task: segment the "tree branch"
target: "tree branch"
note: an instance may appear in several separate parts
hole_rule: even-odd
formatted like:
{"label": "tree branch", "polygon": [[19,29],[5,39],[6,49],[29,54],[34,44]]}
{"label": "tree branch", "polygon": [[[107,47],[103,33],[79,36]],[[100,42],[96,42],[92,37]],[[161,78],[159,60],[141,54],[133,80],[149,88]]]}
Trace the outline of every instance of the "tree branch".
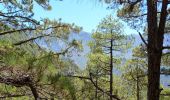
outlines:
{"label": "tree branch", "polygon": [[[92,74],[91,72],[89,76],[91,77],[79,76],[70,76],[70,75],[66,77],[72,77],[77,78],[90,80],[93,85],[100,91],[108,95],[109,97],[110,95],[107,91],[105,91],[102,89],[97,85],[96,84],[93,80],[92,75]],[[113,98],[117,100],[121,100],[116,96],[118,95],[111,95]]]}
{"label": "tree branch", "polygon": [[[0,37],[2,35],[9,34],[17,32],[26,31],[30,31],[37,30],[37,28],[25,28],[21,29],[13,30],[2,32],[0,33]],[[38,30],[47,30],[55,28],[66,27],[70,27],[66,25],[56,25],[58,26],[54,26],[45,28],[41,28]]]}
{"label": "tree branch", "polygon": [[0,13],[0,17],[1,16],[9,18],[19,18],[24,19],[30,22],[32,22],[38,25],[39,23],[35,20],[28,17],[20,16],[19,15],[9,16],[2,13]]}
{"label": "tree branch", "polygon": [[19,45],[26,43],[30,41],[36,40],[36,39],[48,36],[50,36],[50,34],[46,34],[48,35],[44,35],[35,37],[25,40],[12,44],[16,46]]}
{"label": "tree branch", "polygon": [[143,0],[136,0],[135,2],[131,2],[129,3],[130,5],[130,10],[132,11],[134,7],[137,3],[141,2]]}
{"label": "tree branch", "polygon": [[138,32],[139,35],[141,39],[146,46],[146,48],[148,44],[145,40],[140,32]]}
{"label": "tree branch", "polygon": [[2,35],[14,33],[17,32],[26,31],[30,30],[28,31],[37,30],[34,28],[25,28],[21,29],[14,30],[8,31],[2,32],[1,31],[0,36]]}
{"label": "tree branch", "polygon": [[160,17],[159,25],[158,30],[158,35],[159,33],[162,37],[162,34],[164,34],[164,29],[166,21],[166,18],[168,14],[167,11],[168,0],[163,0],[162,5],[162,7]]}
{"label": "tree branch", "polygon": [[163,49],[170,49],[170,46],[164,46]]}
{"label": "tree branch", "polygon": [[161,94],[159,95],[166,96],[170,96],[170,94]]}
{"label": "tree branch", "polygon": [[16,99],[16,97],[29,96],[25,94],[7,94],[9,95],[0,96],[0,99],[11,98],[15,97]]}
{"label": "tree branch", "polygon": [[36,89],[33,84],[33,82],[29,75],[25,75],[21,76],[16,77],[18,78],[6,77],[1,77],[0,75],[0,83],[5,83],[3,84],[11,85],[17,87],[27,86],[30,87],[30,88],[35,99],[36,100],[39,98],[38,93]]}

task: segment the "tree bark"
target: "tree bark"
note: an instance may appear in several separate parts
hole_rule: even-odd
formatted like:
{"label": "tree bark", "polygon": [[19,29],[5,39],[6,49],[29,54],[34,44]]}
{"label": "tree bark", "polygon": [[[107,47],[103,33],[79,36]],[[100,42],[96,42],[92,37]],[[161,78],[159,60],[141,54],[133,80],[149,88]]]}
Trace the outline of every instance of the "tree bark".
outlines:
{"label": "tree bark", "polygon": [[161,91],[160,90],[160,72],[161,60],[162,52],[163,40],[165,24],[166,20],[166,16],[167,2],[169,0],[163,0],[162,4],[161,17],[159,22],[159,26],[158,28],[157,21],[157,1],[155,0],[147,0],[147,9],[148,13],[147,13],[148,31],[148,44],[147,48],[148,54],[148,100],[159,100],[159,96]]}
{"label": "tree bark", "polygon": [[139,83],[139,77],[137,75],[137,100],[140,100],[140,96]]}
{"label": "tree bark", "polygon": [[[98,89],[99,88],[95,87],[95,100],[98,100]],[[97,87],[98,85],[98,76],[96,76],[96,83],[95,81]],[[97,69],[96,75],[98,75],[98,71]]]}
{"label": "tree bark", "polygon": [[38,100],[39,98],[38,92],[37,91],[35,87],[32,83],[28,83],[30,84],[27,86],[29,86],[31,90],[35,100]]}
{"label": "tree bark", "polygon": [[137,65],[137,69],[136,67],[137,75],[136,80],[137,78],[136,83],[136,91],[137,93],[136,94],[137,100],[140,100],[140,95],[139,82],[139,77],[138,70],[139,72],[138,62]]}
{"label": "tree bark", "polygon": [[159,41],[157,41],[157,38],[161,38],[157,36],[157,29],[158,31],[157,24],[157,4],[153,1],[155,0],[147,0],[148,14],[147,13],[148,29],[148,45],[147,49],[148,53],[148,100],[159,100],[159,94],[160,78],[160,68],[161,58],[161,54],[162,50],[159,50],[157,47],[157,46],[159,43]]}
{"label": "tree bark", "polygon": [[113,92],[112,94],[113,90],[113,50],[112,52],[113,48],[113,40],[112,38],[110,42],[111,43],[110,47],[111,45],[110,50],[110,100],[112,100],[112,98]]}
{"label": "tree bark", "polygon": [[[96,87],[95,92],[95,100],[98,100],[98,89]],[[96,85],[98,85],[98,80],[96,78]]]}

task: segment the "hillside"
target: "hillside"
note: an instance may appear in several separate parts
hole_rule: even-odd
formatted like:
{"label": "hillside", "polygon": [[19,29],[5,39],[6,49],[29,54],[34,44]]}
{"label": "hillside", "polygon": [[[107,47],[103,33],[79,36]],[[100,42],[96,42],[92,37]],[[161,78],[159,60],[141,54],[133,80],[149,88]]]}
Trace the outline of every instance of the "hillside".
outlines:
{"label": "hillside", "polygon": [[[91,39],[92,40],[91,34],[86,32],[81,32],[78,34],[71,34],[71,38],[77,39],[78,40],[82,40],[83,48],[83,52],[81,52],[78,54],[74,54],[74,56],[72,56],[72,58],[78,66],[82,69],[84,69],[86,65],[87,61],[87,56],[90,51],[90,49],[88,45],[88,43]],[[170,81],[168,80],[170,77],[170,76],[165,75],[161,75],[161,84],[163,84],[163,86],[168,87],[168,86],[170,83]],[[142,41],[139,35],[137,34],[136,34],[131,35],[135,38],[135,42],[133,44],[132,48],[133,48],[141,44],[142,42]],[[132,55],[132,49],[131,49],[125,54],[125,58],[130,58]],[[169,38],[167,37],[165,39],[167,42]]]}

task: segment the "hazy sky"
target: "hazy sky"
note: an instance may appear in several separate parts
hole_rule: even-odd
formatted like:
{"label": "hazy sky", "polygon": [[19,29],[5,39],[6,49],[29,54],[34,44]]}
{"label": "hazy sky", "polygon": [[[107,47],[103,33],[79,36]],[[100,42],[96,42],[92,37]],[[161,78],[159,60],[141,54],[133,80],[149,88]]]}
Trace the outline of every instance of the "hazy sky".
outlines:
{"label": "hazy sky", "polygon": [[62,18],[62,21],[65,22],[70,23],[74,23],[79,26],[83,27],[83,30],[87,32],[91,32],[93,28],[94,29],[95,29],[97,25],[98,25],[102,18],[104,18],[106,15],[113,14],[113,10],[109,10],[105,8],[107,8],[107,5],[94,2],[97,0],[65,0],[61,1],[51,0],[50,5],[51,3],[52,9],[51,11],[47,11],[43,10],[40,6],[36,5],[35,4],[34,10],[35,14],[34,16],[36,19],[43,18],[47,17],[51,19],[57,19]]}

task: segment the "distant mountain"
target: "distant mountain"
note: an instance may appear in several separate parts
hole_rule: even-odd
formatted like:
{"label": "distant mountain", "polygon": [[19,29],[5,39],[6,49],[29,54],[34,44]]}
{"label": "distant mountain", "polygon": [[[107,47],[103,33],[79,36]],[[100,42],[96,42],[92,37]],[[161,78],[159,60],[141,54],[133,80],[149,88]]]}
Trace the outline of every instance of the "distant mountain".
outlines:
{"label": "distant mountain", "polygon": [[88,44],[91,39],[92,41],[91,34],[86,32],[81,32],[78,34],[72,34],[69,36],[73,39],[80,40],[82,42],[83,48],[83,52],[81,52],[78,54],[73,54],[73,56],[71,57],[79,67],[83,69],[84,68],[86,67],[87,60],[87,56],[90,51],[90,46],[89,48]]}
{"label": "distant mountain", "polygon": [[[82,41],[83,49],[84,49],[83,52],[80,52],[79,55],[75,54],[73,54],[73,57],[71,57],[80,68],[85,68],[87,61],[87,56],[90,51],[90,47],[88,45],[89,41],[90,41],[92,40],[91,33],[83,32],[78,33],[80,34],[71,34],[70,37],[72,39],[74,39]],[[134,41],[132,48],[133,46],[133,48],[142,43],[142,42],[139,35],[137,34],[133,34],[133,36],[135,40],[135,43]],[[131,49],[129,50],[128,51],[125,55],[127,59],[128,58],[132,56],[132,49]]]}
{"label": "distant mountain", "polygon": [[[83,32],[78,33],[80,34],[72,34],[71,37],[72,38],[79,40],[82,40],[82,44],[84,49],[83,52],[80,53],[80,56],[79,56],[75,54],[72,58],[78,66],[82,69],[84,69],[86,66],[87,60],[87,56],[90,51],[90,49],[88,45],[88,43],[91,39],[92,41],[91,33]],[[141,44],[142,43],[143,43],[139,35],[138,34],[134,34],[132,35],[134,38],[135,39],[133,44],[132,47],[133,48]],[[170,76],[162,75],[161,76],[161,80],[160,78],[161,84],[163,84],[163,86],[168,87],[169,84],[170,86],[170,81],[167,80],[170,78]],[[125,54],[126,58],[130,58],[132,55],[132,49],[129,49],[131,50],[127,50],[129,51]],[[167,39],[170,39],[170,37],[167,37],[166,35],[165,40],[166,43],[165,44],[166,46],[168,42],[166,41],[170,41]]]}

